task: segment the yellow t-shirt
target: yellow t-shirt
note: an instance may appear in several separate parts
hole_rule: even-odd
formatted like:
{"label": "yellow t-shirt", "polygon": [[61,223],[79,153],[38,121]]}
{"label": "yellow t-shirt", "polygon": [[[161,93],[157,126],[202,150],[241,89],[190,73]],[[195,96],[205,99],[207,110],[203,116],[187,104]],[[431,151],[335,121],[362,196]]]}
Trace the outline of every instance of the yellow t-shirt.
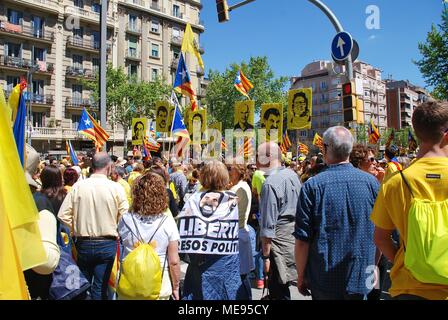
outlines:
{"label": "yellow t-shirt", "polygon": [[142,175],[141,173],[136,171],[132,171],[129,176],[127,181],[130,186],[132,187],[133,184],[136,179]]}
{"label": "yellow t-shirt", "polygon": [[128,201],[129,206],[131,206],[132,201],[131,192],[131,188],[129,184],[126,180],[122,179],[121,179],[117,181],[123,188],[125,192],[126,197]]}
{"label": "yellow t-shirt", "polygon": [[266,179],[264,175],[264,172],[260,170],[256,170],[253,175],[252,178],[252,188],[255,188],[257,192],[258,196],[260,196],[262,187]]}
{"label": "yellow t-shirt", "polygon": [[402,165],[396,162],[389,162],[386,169],[384,178],[383,179],[383,184],[393,176],[394,174],[395,173],[401,170],[402,170]]}
{"label": "yellow t-shirt", "polygon": [[[400,235],[400,240],[407,244],[407,238],[408,214],[410,207],[412,197],[403,180],[400,174],[396,174],[390,178],[387,182],[382,184],[371,215],[371,219],[376,226],[382,229],[389,230],[397,229]],[[419,199],[425,199],[433,201],[442,201],[448,198],[448,158],[423,158],[416,161],[402,172],[410,186],[415,197]],[[392,297],[402,294],[408,294],[420,296],[429,299],[441,300],[448,299],[448,286],[432,284],[422,283],[415,279],[410,272],[404,265],[404,252],[402,242],[393,262],[393,264],[390,274],[392,284],[390,289],[390,293]]]}

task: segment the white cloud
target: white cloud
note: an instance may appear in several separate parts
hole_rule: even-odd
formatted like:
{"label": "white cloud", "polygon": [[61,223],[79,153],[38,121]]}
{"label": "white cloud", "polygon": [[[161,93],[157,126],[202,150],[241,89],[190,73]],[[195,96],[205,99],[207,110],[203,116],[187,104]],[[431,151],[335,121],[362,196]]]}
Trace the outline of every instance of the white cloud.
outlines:
{"label": "white cloud", "polygon": [[367,39],[372,40],[373,40],[377,38],[377,36],[376,35],[372,35]]}

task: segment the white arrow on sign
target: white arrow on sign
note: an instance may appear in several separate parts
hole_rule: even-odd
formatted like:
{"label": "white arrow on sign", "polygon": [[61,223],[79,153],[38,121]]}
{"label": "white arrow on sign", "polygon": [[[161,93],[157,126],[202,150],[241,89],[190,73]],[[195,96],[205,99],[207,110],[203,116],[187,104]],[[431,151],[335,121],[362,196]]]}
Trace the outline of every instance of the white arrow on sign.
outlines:
{"label": "white arrow on sign", "polygon": [[344,45],[346,44],[342,38],[343,37],[339,37],[338,41],[337,46],[340,50],[341,55],[343,58],[344,54]]}

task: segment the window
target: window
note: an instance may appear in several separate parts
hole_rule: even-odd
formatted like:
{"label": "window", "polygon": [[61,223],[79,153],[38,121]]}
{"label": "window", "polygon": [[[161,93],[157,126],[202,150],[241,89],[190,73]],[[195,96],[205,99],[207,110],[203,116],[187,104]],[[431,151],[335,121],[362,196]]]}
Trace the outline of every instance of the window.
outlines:
{"label": "window", "polygon": [[92,44],[93,48],[98,49],[100,48],[100,33],[97,31],[93,31],[91,32],[92,38]]}
{"label": "window", "polygon": [[129,15],[129,29],[135,31],[137,30],[137,17],[133,15]]}
{"label": "window", "polygon": [[31,23],[31,24],[33,31],[33,35],[38,38],[39,38],[43,37],[44,29],[44,21],[41,17],[35,16],[33,16]]}
{"label": "window", "polygon": [[180,55],[180,49],[178,48],[173,48],[173,58],[175,59],[179,59]]}
{"label": "window", "polygon": [[83,8],[84,6],[83,0],[73,0],[74,6],[79,8]]}
{"label": "window", "polygon": [[96,13],[99,13],[100,15],[101,9],[101,5],[98,3],[93,3],[92,6],[92,11]]}
{"label": "window", "polygon": [[78,28],[80,29],[73,29],[73,40],[74,44],[81,45],[83,44],[83,27]]}
{"label": "window", "polygon": [[6,81],[6,91],[10,92],[11,91],[12,91],[15,86],[20,83],[20,77],[16,76],[7,76]]}
{"label": "window", "polygon": [[173,16],[181,18],[180,9],[181,8],[177,5],[173,5]]}
{"label": "window", "polygon": [[77,115],[73,114],[71,115],[72,123],[72,127],[73,129],[77,129],[81,118],[81,115]]}
{"label": "window", "polygon": [[33,112],[32,115],[34,127],[45,127],[45,123],[46,113],[44,112]]}
{"label": "window", "polygon": [[72,95],[73,105],[81,105],[82,103],[82,85],[77,84],[73,84],[75,85],[72,85]]}
{"label": "window", "polygon": [[155,68],[151,69],[151,79],[152,81],[156,81],[158,77],[158,69],[153,69]]}
{"label": "window", "polygon": [[301,130],[299,133],[300,137],[307,137],[307,131],[305,130]]}
{"label": "window", "polygon": [[315,92],[316,90],[316,86],[314,82],[311,83],[312,92]]}
{"label": "window", "polygon": [[92,70],[94,74],[98,73],[99,72],[100,64],[100,59],[98,58],[92,58]]}
{"label": "window", "polygon": [[133,77],[137,77],[138,67],[137,65],[130,64],[128,67],[128,76]]}
{"label": "window", "polygon": [[129,37],[129,56],[133,57],[137,57],[137,38],[133,36],[131,37]]}
{"label": "window", "polygon": [[155,20],[152,20],[151,23],[151,32],[155,33],[159,33],[159,22]]}
{"label": "window", "polygon": [[33,52],[33,61],[45,61],[45,56],[46,50],[41,48],[34,47]]}
{"label": "window", "polygon": [[83,69],[83,56],[79,55],[73,55],[73,66],[74,68],[79,70]]}
{"label": "window", "polygon": [[21,45],[12,43],[7,43],[6,50],[7,48],[7,56],[12,57],[16,57],[20,58],[21,56]]}
{"label": "window", "polygon": [[173,27],[173,29],[172,33],[173,37],[180,37],[180,29],[176,27]]}
{"label": "window", "polygon": [[9,9],[8,10],[8,22],[15,25],[21,25],[22,23],[23,17],[23,13],[15,10]]}
{"label": "window", "polygon": [[32,100],[33,102],[42,103],[44,99],[44,81],[42,80],[33,80],[32,83]]}
{"label": "window", "polygon": [[327,88],[327,83],[324,81],[323,80],[320,84],[320,86],[322,90],[326,90]]}
{"label": "window", "polygon": [[151,56],[154,57],[159,57],[159,45],[157,44],[152,44],[151,47]]}

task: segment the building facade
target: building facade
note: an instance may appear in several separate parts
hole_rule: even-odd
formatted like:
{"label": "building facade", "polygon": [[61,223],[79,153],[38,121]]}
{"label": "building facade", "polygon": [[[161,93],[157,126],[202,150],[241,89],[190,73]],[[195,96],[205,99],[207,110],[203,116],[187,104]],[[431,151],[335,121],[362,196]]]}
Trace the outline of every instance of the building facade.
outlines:
{"label": "building facade", "polygon": [[428,92],[422,88],[403,80],[399,81],[390,80],[386,82],[387,92],[388,118],[388,127],[398,130],[407,127],[412,127],[412,116],[414,109],[429,98]]}
{"label": "building facade", "polygon": [[[84,106],[95,118],[99,110],[90,92],[83,84],[82,79],[94,79],[100,68],[100,0],[2,0],[0,4],[0,84],[8,97],[13,87],[24,77],[29,84],[29,91],[26,95],[27,105],[31,104],[32,116],[32,125],[28,131],[32,139],[32,144],[38,151],[57,150],[65,150],[65,140],[73,140],[76,151],[92,147],[92,143],[77,133],[76,129]],[[169,84],[173,83],[185,27],[187,23],[191,24],[197,43],[200,43],[200,35],[205,29],[200,18],[202,6],[200,0],[109,0],[107,24],[107,59],[115,67],[123,67],[127,74],[136,76],[140,80],[151,81],[160,76],[164,77]],[[204,73],[199,67],[195,58],[189,57],[187,62],[194,89],[201,93]],[[110,124],[105,124],[106,129],[111,136],[108,143],[123,144],[124,132],[118,128],[112,130]]]}
{"label": "building facade", "polygon": [[[305,66],[301,73],[301,77],[293,77],[291,80],[291,89],[304,88],[312,88],[313,94],[312,105],[312,128],[308,130],[297,130],[296,135],[297,139],[305,143],[311,144],[315,133],[322,135],[325,130],[330,127],[340,125],[344,125],[344,121],[342,109],[342,84],[347,81],[345,70],[345,66],[328,61],[315,61]],[[385,83],[381,78],[381,71],[363,62],[355,62],[353,66],[356,91],[358,99],[363,106],[362,110],[359,114],[364,123],[369,123],[372,117],[375,123],[379,128],[381,133],[387,126],[386,101],[386,90]]]}

